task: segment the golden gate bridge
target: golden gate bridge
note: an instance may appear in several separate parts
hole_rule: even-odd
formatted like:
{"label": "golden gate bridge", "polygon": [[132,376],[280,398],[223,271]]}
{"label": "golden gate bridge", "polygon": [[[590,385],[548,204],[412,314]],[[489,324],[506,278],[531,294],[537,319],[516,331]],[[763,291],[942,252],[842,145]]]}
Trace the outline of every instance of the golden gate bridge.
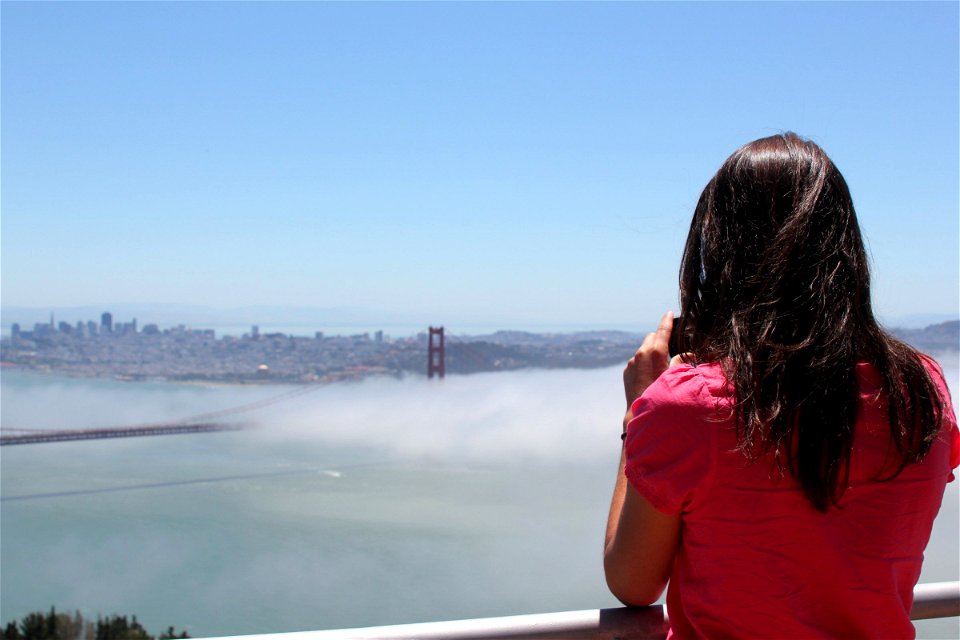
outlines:
{"label": "golden gate bridge", "polygon": [[0,446],[98,439],[182,434],[238,430],[243,428],[243,424],[224,421],[228,418],[258,410],[315,391],[323,385],[304,385],[268,398],[221,410],[199,414],[178,420],[108,427],[81,429],[32,429],[0,427]]}
{"label": "golden gate bridge", "polygon": [[[324,386],[320,384],[311,384],[297,387],[278,395],[226,409],[194,415],[179,420],[82,429],[35,429],[6,427],[0,426],[0,446],[114,438],[169,435],[240,430],[245,426],[241,423],[224,421],[229,418],[251,412],[313,392]],[[445,377],[445,344],[444,327],[429,327],[427,376],[431,379],[435,375],[441,378]],[[458,335],[456,340],[468,356],[478,357]]]}

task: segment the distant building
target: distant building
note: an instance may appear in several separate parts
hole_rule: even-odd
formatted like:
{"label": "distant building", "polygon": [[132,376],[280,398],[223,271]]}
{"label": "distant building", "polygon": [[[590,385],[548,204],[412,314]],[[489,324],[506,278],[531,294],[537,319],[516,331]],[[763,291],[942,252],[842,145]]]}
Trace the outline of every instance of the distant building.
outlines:
{"label": "distant building", "polygon": [[113,328],[113,319],[112,314],[108,312],[104,312],[101,316],[101,328],[102,332],[107,333],[112,332]]}
{"label": "distant building", "polygon": [[54,328],[50,324],[46,323],[35,323],[33,332],[35,337],[41,338],[54,334]]}
{"label": "distant building", "polygon": [[256,325],[252,325],[251,330],[251,335],[252,339],[258,339],[260,334],[259,333],[259,326],[255,324]]}
{"label": "distant building", "polygon": [[59,332],[65,334],[72,334],[72,326],[68,322],[64,321],[60,321],[58,327]]}
{"label": "distant building", "polygon": [[379,330],[375,332],[375,342],[379,344],[384,342],[383,341],[383,330]]}
{"label": "distant building", "polygon": [[11,326],[11,339],[15,340],[19,339],[21,333],[21,329],[19,323],[13,323]]}

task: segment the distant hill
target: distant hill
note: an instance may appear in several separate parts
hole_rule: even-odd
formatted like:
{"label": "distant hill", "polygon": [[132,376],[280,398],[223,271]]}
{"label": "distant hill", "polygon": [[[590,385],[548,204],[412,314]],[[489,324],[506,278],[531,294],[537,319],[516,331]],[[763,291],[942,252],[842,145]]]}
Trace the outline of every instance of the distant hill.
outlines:
{"label": "distant hill", "polygon": [[921,329],[911,329],[895,328],[891,331],[895,336],[920,350],[931,354],[946,351],[960,351],[960,319],[927,326]]}

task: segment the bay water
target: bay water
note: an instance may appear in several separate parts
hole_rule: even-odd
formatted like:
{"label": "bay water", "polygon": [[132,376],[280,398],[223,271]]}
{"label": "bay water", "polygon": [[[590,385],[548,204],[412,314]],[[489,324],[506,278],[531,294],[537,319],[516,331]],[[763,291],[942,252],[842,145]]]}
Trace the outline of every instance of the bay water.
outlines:
{"label": "bay water", "polygon": [[[5,623],[37,609],[79,610],[86,616],[133,613],[154,634],[172,625],[196,637],[349,627],[617,606],[604,585],[601,560],[602,535],[620,447],[620,367],[594,370],[528,371],[448,377],[442,380],[380,378],[327,386],[234,417],[248,425],[243,431],[3,447],[0,453],[0,621]],[[291,390],[275,386],[208,386],[63,378],[5,370],[0,385],[3,429],[91,428],[172,420],[274,398]],[[926,556],[921,582],[960,579],[960,496],[956,481],[949,486]],[[920,637],[959,637],[958,619],[918,622]],[[956,353],[942,357],[956,404],[958,370]]]}

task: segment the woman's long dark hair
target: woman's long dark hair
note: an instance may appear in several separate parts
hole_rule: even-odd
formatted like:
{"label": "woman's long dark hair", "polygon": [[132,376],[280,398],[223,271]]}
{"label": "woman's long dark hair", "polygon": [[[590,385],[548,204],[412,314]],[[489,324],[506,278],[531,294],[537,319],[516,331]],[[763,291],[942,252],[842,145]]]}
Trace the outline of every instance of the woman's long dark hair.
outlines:
{"label": "woman's long dark hair", "polygon": [[918,353],[880,328],[871,310],[869,270],[864,246],[849,190],[841,174],[820,147],[790,132],[749,143],[730,156],[703,191],[694,214],[684,252],[680,274],[681,308],[680,345],[700,362],[720,362],[735,394],[738,445],[749,459],[771,451],[798,481],[812,504],[821,511],[837,504],[847,484],[859,395],[855,366],[860,361],[872,363],[881,375],[888,400],[891,441],[897,456],[888,478],[925,456],[939,432],[944,404]]}

